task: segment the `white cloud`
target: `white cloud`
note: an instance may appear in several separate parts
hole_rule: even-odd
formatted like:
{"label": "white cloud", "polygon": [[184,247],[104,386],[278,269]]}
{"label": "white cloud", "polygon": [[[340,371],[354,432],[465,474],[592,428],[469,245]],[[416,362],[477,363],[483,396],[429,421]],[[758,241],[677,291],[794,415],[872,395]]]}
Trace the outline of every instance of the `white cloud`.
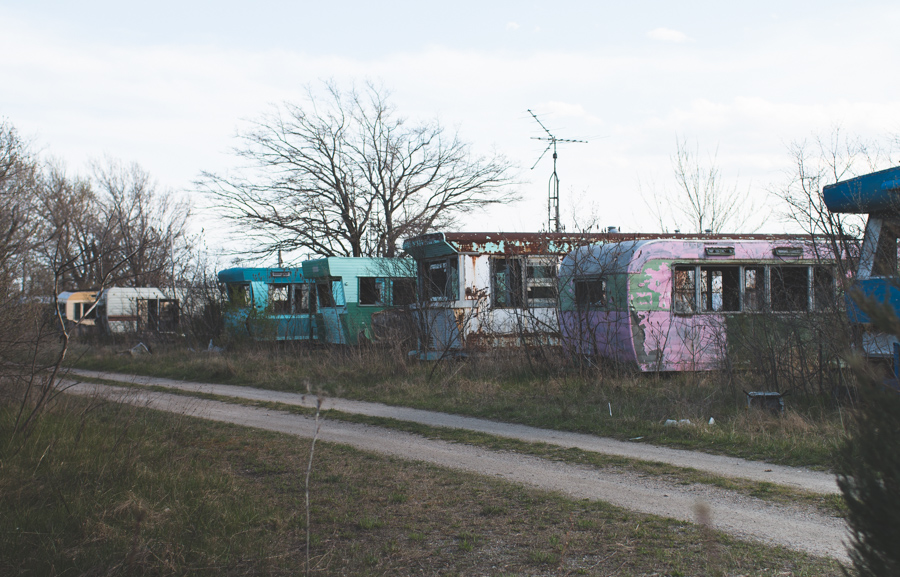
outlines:
{"label": "white cloud", "polygon": [[648,32],[647,36],[652,39],[662,41],[680,43],[687,41],[688,37],[683,33],[679,31],[661,27]]}
{"label": "white cloud", "polygon": [[517,22],[511,21],[506,24],[506,29],[511,30],[517,30],[521,27],[520,26]]}

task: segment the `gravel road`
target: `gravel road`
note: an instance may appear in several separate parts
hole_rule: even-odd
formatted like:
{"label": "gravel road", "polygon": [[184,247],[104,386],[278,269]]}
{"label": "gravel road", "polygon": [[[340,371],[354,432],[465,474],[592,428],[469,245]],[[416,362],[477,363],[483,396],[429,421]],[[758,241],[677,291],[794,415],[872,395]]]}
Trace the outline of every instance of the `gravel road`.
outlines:
{"label": "gravel road", "polygon": [[[766,482],[822,494],[835,494],[839,491],[833,474],[730,457],[655,446],[637,442],[625,442],[583,434],[564,432],[416,409],[326,397],[323,401],[323,409],[331,409],[347,413],[389,418],[432,426],[462,429],[530,442],[542,443],[599,453],[692,468],[720,476]],[[317,401],[316,396],[237,386],[188,382],[169,379],[95,371],[69,370],[71,375],[144,385],[148,385],[250,400],[265,401],[315,408]]]}
{"label": "gravel road", "polygon": [[[440,441],[388,429],[325,419],[319,437],[323,441],[345,444],[364,450],[500,478],[512,482],[561,493],[572,497],[603,501],[631,510],[693,522],[695,507],[702,502],[709,506],[714,527],[738,537],[843,560],[847,558],[843,542],[848,537],[844,521],[805,507],[777,505],[707,485],[681,485],[627,471],[600,470],[523,455]],[[208,419],[286,433],[307,438],[314,434],[313,419],[278,411],[130,388],[80,383],[66,389],[70,393],[102,396],[116,401]],[[191,384],[123,375],[81,372],[85,376],[161,386],[254,399],[284,402],[284,393],[229,386],[224,393],[217,385]],[[525,427],[516,427],[480,420],[416,411],[422,419],[434,416],[436,420],[404,419],[434,425],[467,428],[468,423],[486,427],[500,427],[506,433],[498,433],[492,428],[484,432],[512,437],[515,430],[525,434],[525,439],[546,442],[543,435],[560,434],[557,444],[581,442],[591,438],[571,440],[569,435]],[[623,443],[620,450],[631,449],[625,456],[650,460],[642,451],[647,449],[682,466],[694,466],[704,455],[683,451],[671,451],[640,444]],[[380,407],[409,416],[406,409],[352,402],[361,409],[376,410]],[[315,405],[315,400],[292,394],[295,404]],[[349,412],[344,402],[330,399],[326,406]],[[740,470],[744,461],[725,459],[725,463]],[[792,469],[783,467],[780,474],[789,475]],[[368,413],[399,418],[396,414]]]}

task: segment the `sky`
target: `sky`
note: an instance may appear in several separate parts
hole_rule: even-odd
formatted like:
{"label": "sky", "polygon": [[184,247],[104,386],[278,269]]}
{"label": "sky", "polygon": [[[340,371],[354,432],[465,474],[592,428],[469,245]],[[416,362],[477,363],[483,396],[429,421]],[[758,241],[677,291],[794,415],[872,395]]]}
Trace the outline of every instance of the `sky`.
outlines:
{"label": "sky", "polygon": [[[628,231],[651,231],[659,228],[644,199],[656,192],[664,199],[675,191],[671,161],[678,139],[686,140],[706,160],[714,154],[724,182],[754,199],[759,230],[782,233],[789,226],[775,217],[778,202],[767,192],[785,179],[791,163],[788,145],[840,127],[845,134],[883,141],[900,133],[900,2],[751,2],[458,2],[442,4],[415,2],[173,2],[0,0],[0,115],[46,155],[64,160],[71,173],[86,173],[90,162],[108,156],[142,165],[164,186],[191,197],[201,209],[206,201],[193,191],[201,171],[224,172],[238,163],[231,152],[237,131],[279,102],[302,102],[308,88],[330,79],[345,87],[371,79],[387,88],[399,112],[412,119],[438,119],[483,154],[502,153],[520,168],[520,203],[471,216],[463,230],[535,231],[547,226],[547,181],[553,168],[549,154],[538,162],[545,133],[527,111],[531,108],[556,137],[588,141],[560,146],[558,168],[563,223],[594,216],[598,224]],[[201,223],[211,239],[219,239],[225,226],[207,213]]]}

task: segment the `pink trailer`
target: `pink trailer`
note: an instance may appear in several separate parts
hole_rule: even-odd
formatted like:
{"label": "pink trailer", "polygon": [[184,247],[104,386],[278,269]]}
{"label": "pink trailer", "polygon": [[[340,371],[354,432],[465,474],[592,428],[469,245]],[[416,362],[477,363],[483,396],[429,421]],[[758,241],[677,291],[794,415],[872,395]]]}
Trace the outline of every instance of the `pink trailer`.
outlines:
{"label": "pink trailer", "polygon": [[563,345],[574,354],[604,357],[635,364],[643,371],[693,371],[720,368],[725,358],[730,334],[766,319],[775,320],[833,310],[837,286],[833,258],[824,258],[809,237],[783,235],[750,237],[713,235],[702,239],[665,238],[596,244],[575,249],[566,256],[560,267],[560,323]]}

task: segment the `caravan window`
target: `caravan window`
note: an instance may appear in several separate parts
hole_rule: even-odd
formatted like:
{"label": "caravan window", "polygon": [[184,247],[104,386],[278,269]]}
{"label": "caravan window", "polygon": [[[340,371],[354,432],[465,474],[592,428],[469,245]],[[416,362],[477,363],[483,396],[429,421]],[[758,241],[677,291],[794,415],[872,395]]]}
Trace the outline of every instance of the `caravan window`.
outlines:
{"label": "caravan window", "polygon": [[392,300],[391,304],[394,306],[406,306],[415,303],[415,292],[416,286],[415,279],[409,278],[396,278],[392,280]]}
{"label": "caravan window", "polygon": [[596,278],[592,279],[575,279],[575,304],[578,309],[585,309],[602,308],[606,306],[607,302],[607,282],[605,278]]}
{"label": "caravan window", "polygon": [[836,305],[836,282],[833,267],[824,266],[813,266],[813,293],[815,310],[820,311],[824,311],[833,310]]}
{"label": "caravan window", "polygon": [[384,278],[370,277],[359,277],[359,305],[374,305],[383,306],[387,303],[385,298],[387,292],[386,287],[388,280]]}
{"label": "caravan window", "polygon": [[316,284],[317,292],[317,301],[320,307],[325,308],[335,308],[335,301],[332,289],[332,285],[331,281],[324,281]]}
{"label": "caravan window", "polygon": [[764,267],[744,267],[743,310],[749,312],[762,311],[765,305],[765,271]]}
{"label": "caravan window", "polygon": [[554,307],[557,303],[556,270],[556,261],[540,258],[531,258],[526,261],[526,295],[528,307]]}
{"label": "caravan window", "polygon": [[771,307],[774,312],[794,312],[807,311],[809,307],[809,266],[772,266],[770,270],[771,296]]}
{"label": "caravan window", "polygon": [[450,258],[423,262],[420,266],[420,277],[422,281],[423,296],[428,300],[457,300],[459,291],[458,260],[454,257]]}
{"label": "caravan window", "polygon": [[524,307],[523,298],[523,279],[522,260],[518,258],[492,258],[491,262],[492,268],[492,285],[491,289],[493,300],[493,306],[497,308],[520,308]]}
{"label": "caravan window", "polygon": [[314,310],[314,298],[312,298],[312,285],[303,283],[305,284],[296,284],[292,285],[293,297],[292,301],[293,311],[294,314],[311,314]]}
{"label": "caravan window", "polygon": [[228,284],[227,287],[229,302],[233,305],[241,307],[246,306],[250,304],[250,284]]}
{"label": "caravan window", "polygon": [[690,313],[695,311],[695,267],[680,266],[676,266],[674,272],[674,312],[679,313]]}
{"label": "caravan window", "polygon": [[289,287],[288,285],[269,285],[269,306],[273,314],[280,315],[285,315],[290,314]]}
{"label": "caravan window", "polygon": [[704,266],[700,268],[701,290],[701,310],[705,312],[730,312],[740,310],[740,300],[739,267],[733,266],[726,267],[718,266]]}

